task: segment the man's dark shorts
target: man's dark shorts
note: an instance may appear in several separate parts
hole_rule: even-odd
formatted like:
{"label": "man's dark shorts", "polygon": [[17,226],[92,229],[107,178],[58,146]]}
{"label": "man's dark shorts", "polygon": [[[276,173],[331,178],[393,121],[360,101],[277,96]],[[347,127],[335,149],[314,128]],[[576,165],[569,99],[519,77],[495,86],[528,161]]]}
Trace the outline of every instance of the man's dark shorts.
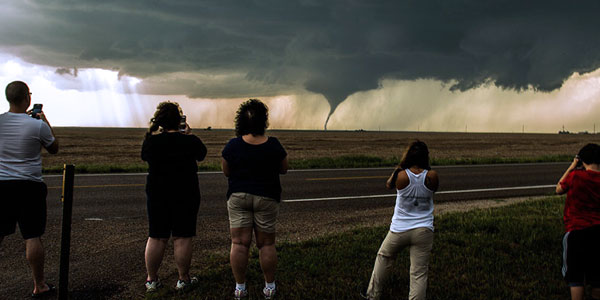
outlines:
{"label": "man's dark shorts", "polygon": [[586,282],[593,287],[600,288],[600,225],[596,225],[582,230],[574,230],[565,234],[563,241],[563,277],[570,286],[583,286]]}
{"label": "man's dark shorts", "polygon": [[0,181],[0,236],[6,236],[15,233],[17,223],[24,239],[36,238],[44,234],[46,225],[47,210],[46,205],[47,187],[45,183],[32,181],[18,180],[10,180],[6,181]]}

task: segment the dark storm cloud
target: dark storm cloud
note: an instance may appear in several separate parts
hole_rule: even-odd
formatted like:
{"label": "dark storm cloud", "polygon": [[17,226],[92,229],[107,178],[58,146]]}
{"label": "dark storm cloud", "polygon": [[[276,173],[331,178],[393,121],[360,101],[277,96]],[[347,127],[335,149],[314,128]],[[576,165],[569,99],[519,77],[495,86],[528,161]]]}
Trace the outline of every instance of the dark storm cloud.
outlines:
{"label": "dark storm cloud", "polygon": [[55,72],[56,74],[63,75],[70,75],[74,77],[76,77],[78,76],[78,72],[77,68],[72,69],[66,68],[57,68]]}
{"label": "dark storm cloud", "polygon": [[149,93],[179,93],[197,97],[236,97],[252,94],[266,96],[307,90],[323,94],[331,104],[332,110],[349,95],[357,91],[376,88],[382,78],[410,80],[429,78],[453,83],[452,89],[466,90],[489,82],[503,88],[549,91],[560,87],[566,78],[574,72],[587,72],[600,68],[600,1],[373,1],[369,0],[325,1],[292,0],[282,1],[237,1],[229,0],[212,2],[189,0],[168,1],[148,0],[126,1],[56,0],[5,3],[0,14],[0,48],[31,62],[55,66],[99,67],[118,70],[121,74],[146,78],[140,89]]}

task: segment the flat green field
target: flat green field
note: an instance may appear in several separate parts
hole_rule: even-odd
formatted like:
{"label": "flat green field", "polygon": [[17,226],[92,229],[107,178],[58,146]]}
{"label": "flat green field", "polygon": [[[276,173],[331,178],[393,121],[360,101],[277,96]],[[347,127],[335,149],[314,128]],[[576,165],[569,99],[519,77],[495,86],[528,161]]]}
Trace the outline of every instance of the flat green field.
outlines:
{"label": "flat green field", "polygon": [[[305,131],[275,130],[268,131],[268,135],[278,137],[288,152],[292,168],[326,168],[392,166],[396,164],[405,146],[413,139],[421,139],[429,145],[433,164],[460,164],[551,161],[569,161],[584,144],[591,142],[600,143],[600,135],[577,135],[498,133],[403,132]],[[60,172],[64,163],[75,164],[80,172],[133,172],[144,171],[146,166],[140,157],[140,151],[146,129],[140,128],[54,128],[60,141],[60,151],[58,155],[43,154],[44,172]],[[235,136],[234,130],[195,130],[194,133],[202,139],[209,149],[206,161],[199,164],[201,169],[212,170],[219,168],[221,151],[229,139]]]}

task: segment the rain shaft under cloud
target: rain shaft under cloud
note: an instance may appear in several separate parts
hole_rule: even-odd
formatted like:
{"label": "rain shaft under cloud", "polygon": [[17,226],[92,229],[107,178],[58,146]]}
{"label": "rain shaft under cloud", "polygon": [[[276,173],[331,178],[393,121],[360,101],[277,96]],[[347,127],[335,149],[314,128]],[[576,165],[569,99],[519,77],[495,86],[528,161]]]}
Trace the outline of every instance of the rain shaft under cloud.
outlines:
{"label": "rain shaft under cloud", "polygon": [[308,0],[273,1],[237,1],[229,0],[214,2],[189,0],[169,1],[110,1],[72,0],[30,1],[4,1],[0,16],[0,50],[36,64],[53,66],[61,76],[77,76],[76,68],[103,68],[144,79],[138,86],[138,92],[149,94],[182,94],[194,98],[228,98],[301,94],[307,91],[321,94],[329,101],[331,115],[338,105],[355,92],[378,88],[383,79],[409,80],[432,79],[447,82],[453,90],[465,91],[489,83],[506,89],[550,91],[558,89],[571,74],[588,72],[600,68],[600,17],[600,1],[374,1],[364,0],[319,2]]}

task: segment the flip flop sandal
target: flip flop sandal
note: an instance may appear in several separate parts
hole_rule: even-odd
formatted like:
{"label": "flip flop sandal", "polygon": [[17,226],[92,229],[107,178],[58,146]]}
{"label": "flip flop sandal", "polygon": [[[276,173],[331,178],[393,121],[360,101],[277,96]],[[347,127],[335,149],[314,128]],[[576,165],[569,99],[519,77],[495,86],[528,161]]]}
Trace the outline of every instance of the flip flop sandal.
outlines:
{"label": "flip flop sandal", "polygon": [[56,292],[56,288],[53,284],[47,283],[46,284],[49,288],[48,290],[41,293],[32,293],[31,296],[33,298],[42,298],[55,293]]}

